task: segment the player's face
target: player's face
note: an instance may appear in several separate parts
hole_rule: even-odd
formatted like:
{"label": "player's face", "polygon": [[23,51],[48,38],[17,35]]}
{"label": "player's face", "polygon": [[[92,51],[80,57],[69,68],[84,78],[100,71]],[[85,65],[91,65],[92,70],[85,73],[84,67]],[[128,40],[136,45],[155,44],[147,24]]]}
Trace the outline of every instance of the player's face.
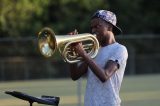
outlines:
{"label": "player's face", "polygon": [[106,43],[106,38],[107,40],[109,36],[107,32],[108,32],[109,28],[109,24],[108,24],[104,21],[98,18],[95,18],[91,20],[91,33],[96,34],[96,36],[100,44],[101,45],[105,43]]}

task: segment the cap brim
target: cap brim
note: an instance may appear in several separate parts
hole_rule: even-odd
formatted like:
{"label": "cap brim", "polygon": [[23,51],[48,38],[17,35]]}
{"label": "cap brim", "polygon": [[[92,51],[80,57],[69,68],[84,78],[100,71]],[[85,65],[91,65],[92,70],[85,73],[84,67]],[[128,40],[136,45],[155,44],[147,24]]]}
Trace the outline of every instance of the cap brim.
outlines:
{"label": "cap brim", "polygon": [[122,32],[121,28],[119,28],[119,27],[114,25],[108,21],[104,20],[105,21],[109,23],[113,26],[113,32],[115,35],[119,35],[123,33]]}
{"label": "cap brim", "polygon": [[113,28],[113,32],[115,35],[119,35],[123,33],[122,32],[121,28],[118,27],[113,25],[114,27]]}

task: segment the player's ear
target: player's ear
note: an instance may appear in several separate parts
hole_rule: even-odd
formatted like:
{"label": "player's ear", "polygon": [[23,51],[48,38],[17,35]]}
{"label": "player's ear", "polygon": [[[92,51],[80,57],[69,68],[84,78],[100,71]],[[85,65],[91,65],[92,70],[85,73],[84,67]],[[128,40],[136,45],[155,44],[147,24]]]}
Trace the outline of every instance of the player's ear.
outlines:
{"label": "player's ear", "polygon": [[113,25],[107,22],[106,23],[107,28],[108,26],[108,31],[112,31],[113,29]]}
{"label": "player's ear", "polygon": [[113,25],[109,24],[108,26],[108,30],[111,31],[113,30]]}

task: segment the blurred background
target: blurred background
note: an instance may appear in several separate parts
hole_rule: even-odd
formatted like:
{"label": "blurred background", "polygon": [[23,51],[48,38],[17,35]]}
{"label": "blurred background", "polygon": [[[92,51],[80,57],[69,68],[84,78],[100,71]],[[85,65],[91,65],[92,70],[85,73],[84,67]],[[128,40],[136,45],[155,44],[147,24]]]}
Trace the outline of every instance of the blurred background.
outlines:
{"label": "blurred background", "polygon": [[[16,90],[24,92],[34,96],[47,95],[58,96],[61,98],[60,102],[60,106],[83,106],[83,100],[86,81],[85,76],[79,80],[75,82],[70,79],[68,67],[66,63],[61,58],[57,52],[52,58],[46,58],[41,55],[38,48],[37,35],[40,30],[46,26],[52,28],[57,35],[64,35],[76,29],[77,29],[79,33],[85,33],[90,31],[90,18],[95,11],[99,9],[106,9],[114,12],[117,16],[118,20],[117,24],[123,31],[123,35],[116,37],[117,41],[127,46],[129,57],[121,90],[122,104],[124,106],[152,106],[159,106],[160,104],[160,49],[160,0],[154,0],[150,1],[142,0],[0,0],[0,102],[0,106],[28,106],[27,103],[7,95],[3,92],[9,90]],[[41,104],[34,104],[38,106]]]}

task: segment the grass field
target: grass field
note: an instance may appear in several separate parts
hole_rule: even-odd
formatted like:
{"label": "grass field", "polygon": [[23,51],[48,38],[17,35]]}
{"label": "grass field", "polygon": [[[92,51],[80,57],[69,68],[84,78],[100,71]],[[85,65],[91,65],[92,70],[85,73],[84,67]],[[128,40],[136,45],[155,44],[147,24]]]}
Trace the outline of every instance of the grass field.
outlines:
{"label": "grass field", "polygon": [[[14,91],[12,90],[23,92],[36,97],[43,95],[58,96],[60,97],[60,102],[59,106],[77,106],[78,102],[77,91],[77,87],[78,83],[73,81],[70,79],[64,79],[56,80],[50,79],[52,80],[42,80],[24,81],[4,82],[0,82],[0,106],[29,106],[29,104],[25,101],[18,99],[4,93],[4,91]],[[125,76],[123,82],[120,94],[121,96],[122,102],[122,106],[160,106],[160,75],[140,75],[138,76]],[[87,80],[83,79],[81,81],[82,89],[81,87],[82,94],[82,98],[84,95],[84,93],[86,81]],[[45,105],[35,103],[33,106],[43,106]]]}

